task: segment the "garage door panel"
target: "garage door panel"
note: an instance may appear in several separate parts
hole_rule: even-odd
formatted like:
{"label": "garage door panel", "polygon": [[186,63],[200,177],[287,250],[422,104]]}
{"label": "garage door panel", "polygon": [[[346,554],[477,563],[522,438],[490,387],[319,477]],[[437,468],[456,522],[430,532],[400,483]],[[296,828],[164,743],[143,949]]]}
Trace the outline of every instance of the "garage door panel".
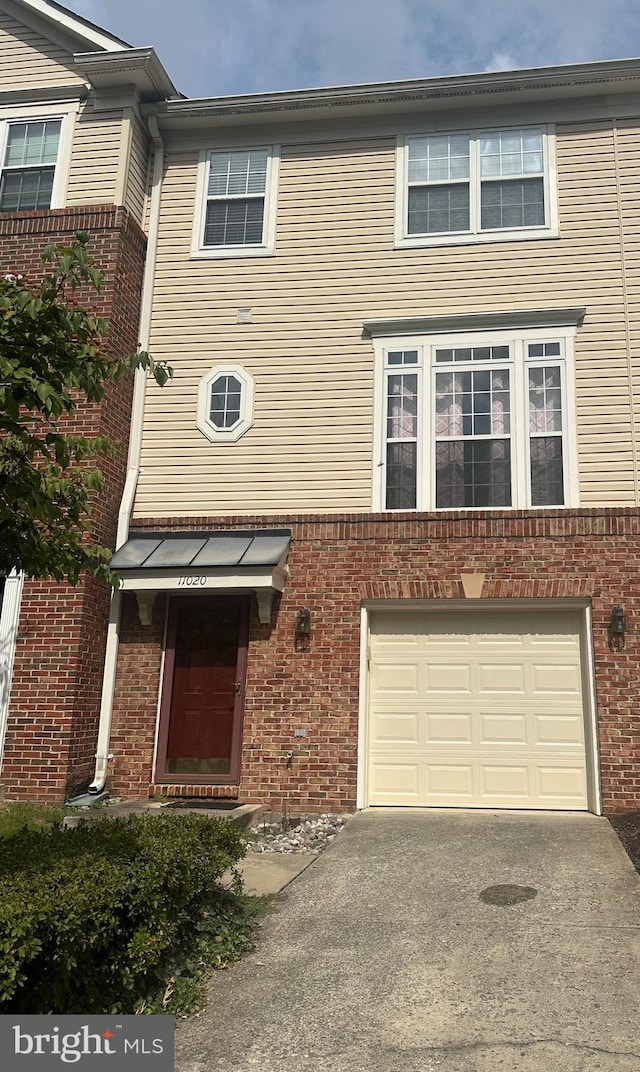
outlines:
{"label": "garage door panel", "polygon": [[528,645],[532,651],[540,652],[547,651],[553,654],[562,653],[563,658],[568,651],[574,654],[579,654],[580,644],[579,636],[575,632],[575,618],[572,622],[567,620],[567,632],[562,632],[552,629],[545,633],[531,633],[528,639]]}
{"label": "garage door panel", "polygon": [[546,765],[537,767],[537,793],[540,801],[564,801],[565,806],[575,806],[580,807],[580,803],[586,796],[587,787],[584,769],[578,766],[563,765],[556,766]]}
{"label": "garage door panel", "polygon": [[395,695],[400,692],[418,696],[420,692],[419,683],[419,668],[415,662],[399,663],[394,664],[386,661],[375,664],[372,671],[372,679],[375,692],[380,695],[388,694]]}
{"label": "garage door panel", "polygon": [[402,762],[383,762],[373,764],[371,776],[372,783],[371,787],[372,799],[378,804],[406,804],[419,803],[424,796],[424,784],[420,784],[425,774],[418,763]]}
{"label": "garage door panel", "polygon": [[458,635],[452,632],[445,632],[425,635],[422,639],[421,649],[425,651],[432,652],[442,651],[448,653],[455,652],[462,653],[466,650],[470,649],[472,645],[472,637],[465,635]]}
{"label": "garage door panel", "polygon": [[478,692],[484,696],[488,694],[509,692],[524,695],[526,690],[526,668],[521,662],[507,663],[490,663],[482,661],[478,666]]}
{"label": "garage door panel", "polygon": [[373,714],[373,725],[377,749],[392,743],[402,743],[418,745],[422,739],[419,730],[420,721],[417,713],[394,712],[379,712]]}
{"label": "garage door panel", "polygon": [[557,715],[549,716],[538,713],[535,717],[535,743],[540,746],[549,745],[574,745],[582,753],[584,746],[584,721],[582,713],[571,716],[562,717]]}
{"label": "garage door panel", "polygon": [[472,745],[472,719],[470,713],[427,713],[426,717],[425,738],[425,743],[434,745],[455,743]]}
{"label": "garage door panel", "polygon": [[505,745],[510,747],[516,745],[527,746],[529,742],[527,732],[527,720],[525,715],[506,712],[502,714],[494,713],[483,713],[479,714],[480,740],[487,745]]}
{"label": "garage door panel", "polygon": [[426,790],[430,802],[452,803],[471,802],[474,796],[473,775],[473,768],[471,764],[451,763],[426,763]]}
{"label": "garage door panel", "polygon": [[529,801],[531,797],[530,772],[527,764],[506,764],[482,764],[480,768],[482,798],[488,804],[501,802],[505,807],[515,803],[522,805]]}
{"label": "garage door panel", "polygon": [[472,638],[474,642],[474,646],[481,652],[485,652],[488,650],[492,652],[513,652],[517,655],[522,653],[530,643],[530,638],[507,632],[491,632],[491,634],[479,634]]}
{"label": "garage door panel", "polygon": [[416,629],[416,621],[410,622],[404,612],[387,612],[383,617],[379,617],[370,621],[370,633],[381,651],[386,647],[406,650],[413,647],[418,648],[422,643],[422,629],[420,625]]}
{"label": "garage door panel", "polygon": [[554,664],[548,663],[536,663],[532,665],[532,691],[534,695],[541,693],[550,693],[554,696],[561,694],[569,694],[575,696],[581,696],[581,686],[580,667],[575,662]]}
{"label": "garage door panel", "polygon": [[471,695],[471,666],[467,663],[451,663],[433,663],[425,667],[425,688],[427,694],[442,693],[463,693],[467,695]]}
{"label": "garage door panel", "polygon": [[483,610],[461,613],[378,614],[373,617],[370,644],[370,689],[368,795],[371,804],[390,804],[498,807],[587,808],[587,787],[579,612],[488,612]]}

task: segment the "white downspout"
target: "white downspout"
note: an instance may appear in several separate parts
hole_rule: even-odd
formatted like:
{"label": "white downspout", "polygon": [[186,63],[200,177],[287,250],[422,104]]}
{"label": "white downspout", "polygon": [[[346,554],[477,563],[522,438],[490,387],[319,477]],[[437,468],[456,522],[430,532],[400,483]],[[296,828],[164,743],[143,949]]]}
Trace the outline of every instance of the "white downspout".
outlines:
{"label": "white downspout", "polygon": [[[101,793],[105,786],[110,755],[109,750],[119,637],[119,627],[122,596],[120,590],[113,590],[107,637],[94,778],[88,790],[91,795]],[[149,229],[140,316],[140,346],[143,351],[149,350],[153,296],[164,164],[164,148],[156,118],[153,114],[148,120],[149,132],[154,144],[154,160],[150,206]],[[146,369],[138,368],[135,373],[126,479],[118,519],[116,550],[126,542],[139,474],[147,376]]]}
{"label": "white downspout", "polygon": [[[155,115],[148,117],[148,127],[155,146],[150,211],[149,230],[140,317],[140,346],[143,351],[148,351],[150,343],[152,307],[158,237],[163,173],[164,169],[164,148]],[[146,369],[138,368],[135,373],[127,470],[127,474],[119,513],[116,543],[116,550],[126,542],[139,474],[147,377]]]}
{"label": "white downspout", "polygon": [[13,668],[16,648],[19,617],[24,579],[24,574],[13,570],[5,580],[0,617],[0,772],[1,772],[4,753]]}

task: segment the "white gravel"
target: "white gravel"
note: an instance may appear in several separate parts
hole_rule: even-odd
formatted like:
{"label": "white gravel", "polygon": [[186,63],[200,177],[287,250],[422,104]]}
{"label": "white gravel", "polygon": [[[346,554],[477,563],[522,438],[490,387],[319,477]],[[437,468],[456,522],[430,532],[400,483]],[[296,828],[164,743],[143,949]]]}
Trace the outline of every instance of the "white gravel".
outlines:
{"label": "white gravel", "polygon": [[322,814],[310,816],[291,829],[283,831],[282,823],[260,823],[248,831],[248,853],[307,853],[318,854],[329,846],[349,819],[350,815],[340,815]]}

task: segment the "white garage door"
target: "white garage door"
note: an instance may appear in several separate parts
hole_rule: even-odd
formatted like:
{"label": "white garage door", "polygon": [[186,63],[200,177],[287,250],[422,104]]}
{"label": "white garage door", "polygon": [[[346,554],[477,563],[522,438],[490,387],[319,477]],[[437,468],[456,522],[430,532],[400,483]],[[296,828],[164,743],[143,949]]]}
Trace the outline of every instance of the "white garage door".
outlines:
{"label": "white garage door", "polygon": [[579,612],[559,610],[482,611],[472,608],[461,612],[380,612],[371,615],[367,793],[370,805],[456,806],[587,810],[587,787]]}

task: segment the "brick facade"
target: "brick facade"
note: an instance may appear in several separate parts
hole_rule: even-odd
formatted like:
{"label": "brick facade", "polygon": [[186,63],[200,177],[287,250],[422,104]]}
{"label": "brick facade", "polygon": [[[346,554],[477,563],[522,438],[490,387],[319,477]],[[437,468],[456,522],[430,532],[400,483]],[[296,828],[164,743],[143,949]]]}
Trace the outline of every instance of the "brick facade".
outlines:
{"label": "brick facade", "polygon": [[[482,599],[579,599],[591,604],[603,802],[606,812],[640,809],[640,713],[637,708],[640,685],[640,513],[629,508],[531,512],[456,514],[402,514],[202,518],[170,518],[136,522],[136,529],[292,528],[291,576],[281,600],[275,601],[271,626],[260,625],[254,608],[250,637],[241,780],[237,787],[152,786],[152,764],[159,690],[166,597],[157,597],[152,627],[140,626],[134,596],[125,596],[111,748],[114,756],[109,782],[113,793],[142,798],[155,788],[173,795],[236,795],[244,802],[267,803],[290,812],[354,809],[356,802],[361,607],[364,601],[426,599],[463,600],[462,575],[477,572],[486,574]],[[608,623],[613,604],[624,606],[629,627],[624,648],[618,652],[609,646]],[[313,610],[309,643],[295,648],[294,635],[296,612],[305,605]],[[296,752],[291,769],[286,766],[286,751]],[[307,731],[303,739],[294,738],[295,728]]]}
{"label": "brick facade", "polygon": [[[82,577],[76,587],[47,581],[27,581],[23,595],[2,774],[2,788],[7,799],[33,798],[56,802],[91,778],[95,753],[109,603],[109,590],[91,577]],[[36,282],[40,277],[40,257],[45,243],[71,240],[78,229],[90,233],[90,253],[105,274],[105,284],[100,294],[83,295],[97,314],[110,319],[109,345],[115,354],[123,357],[137,349],[140,300],[146,243],[143,232],[124,209],[109,206],[0,215],[0,272],[23,273]],[[95,540],[113,546],[125,474],[133,380],[131,376],[111,388],[102,403],[82,406],[68,429],[87,436],[108,435],[116,447],[115,457],[100,461],[107,485],[94,504],[90,533]]]}

